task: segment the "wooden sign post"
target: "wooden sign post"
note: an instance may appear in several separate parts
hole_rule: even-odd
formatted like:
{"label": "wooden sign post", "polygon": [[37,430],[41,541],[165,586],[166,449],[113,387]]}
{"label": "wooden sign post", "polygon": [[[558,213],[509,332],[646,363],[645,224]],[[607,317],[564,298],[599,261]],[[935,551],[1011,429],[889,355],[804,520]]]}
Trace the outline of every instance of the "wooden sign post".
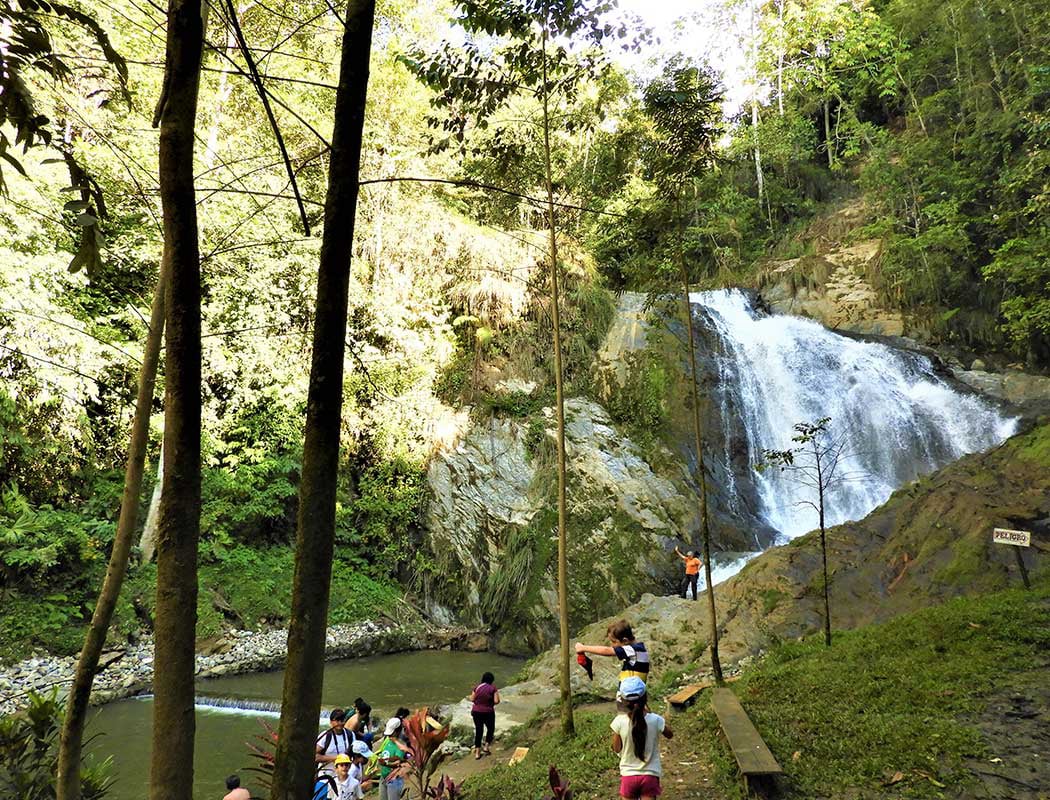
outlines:
{"label": "wooden sign post", "polygon": [[1023,560],[1021,548],[1031,547],[1031,532],[996,528],[993,531],[993,543],[1011,545],[1014,549],[1015,554],[1025,588],[1031,588],[1027,569]]}

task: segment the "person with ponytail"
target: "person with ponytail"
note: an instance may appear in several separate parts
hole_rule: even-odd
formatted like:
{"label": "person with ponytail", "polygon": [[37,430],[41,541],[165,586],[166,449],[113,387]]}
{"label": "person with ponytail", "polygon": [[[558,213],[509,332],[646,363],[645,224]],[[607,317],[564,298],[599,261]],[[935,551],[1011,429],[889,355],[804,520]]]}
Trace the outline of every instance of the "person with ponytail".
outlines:
{"label": "person with ponytail", "polygon": [[662,770],[659,747],[659,736],[672,739],[673,733],[661,716],[651,712],[648,707],[646,685],[640,678],[632,676],[627,678],[620,683],[618,695],[618,708],[622,711],[614,719],[610,726],[613,732],[612,749],[621,756],[619,766],[621,775],[620,796],[626,800],[652,800],[662,794],[661,781]]}

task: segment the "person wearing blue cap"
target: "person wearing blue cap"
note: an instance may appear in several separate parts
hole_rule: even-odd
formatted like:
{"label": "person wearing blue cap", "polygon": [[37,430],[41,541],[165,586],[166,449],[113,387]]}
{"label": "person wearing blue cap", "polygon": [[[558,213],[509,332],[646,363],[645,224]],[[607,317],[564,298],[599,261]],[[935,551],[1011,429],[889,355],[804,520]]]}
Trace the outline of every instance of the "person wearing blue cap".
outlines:
{"label": "person wearing blue cap", "polygon": [[639,677],[630,676],[619,683],[618,699],[624,710],[614,718],[610,726],[613,732],[612,750],[620,755],[619,767],[621,776],[620,797],[626,800],[652,800],[662,793],[661,781],[662,771],[659,747],[659,736],[672,739],[673,733],[663,717],[650,711],[647,702],[647,687]]}

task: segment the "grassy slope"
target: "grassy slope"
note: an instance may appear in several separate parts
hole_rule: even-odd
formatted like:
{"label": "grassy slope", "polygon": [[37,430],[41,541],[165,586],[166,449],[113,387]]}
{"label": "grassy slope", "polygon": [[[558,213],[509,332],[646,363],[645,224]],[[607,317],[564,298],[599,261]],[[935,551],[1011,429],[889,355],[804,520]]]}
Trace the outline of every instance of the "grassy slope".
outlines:
{"label": "grassy slope", "polygon": [[[958,797],[977,781],[967,759],[988,762],[994,754],[972,721],[989,696],[1003,688],[1017,692],[1040,684],[1050,662],[1050,579],[1044,579],[1031,591],[1013,589],[975,598],[960,598],[877,625],[836,635],[833,648],[823,648],[820,638],[777,645],[733,687],[786,773],[782,788],[786,797]],[[579,799],[615,796],[616,760],[608,748],[609,713],[591,711],[577,715],[579,737],[570,744],[557,732],[521,737],[531,748],[528,758],[517,767],[498,766],[466,783],[470,800],[535,800],[544,788],[547,765],[556,764],[571,781]],[[736,770],[705,696],[694,710],[672,718],[677,738],[664,746],[665,798],[737,798],[740,791]],[[897,781],[885,785],[899,771]]]}

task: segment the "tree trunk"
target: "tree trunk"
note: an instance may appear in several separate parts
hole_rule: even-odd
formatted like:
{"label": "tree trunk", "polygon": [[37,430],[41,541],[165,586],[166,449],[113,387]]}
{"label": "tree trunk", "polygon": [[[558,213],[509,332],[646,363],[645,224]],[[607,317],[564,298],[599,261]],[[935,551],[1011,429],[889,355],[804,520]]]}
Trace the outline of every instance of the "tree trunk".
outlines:
{"label": "tree trunk", "polygon": [[274,800],[303,800],[310,797],[315,767],[313,759],[320,707],[335,527],[336,497],[349,282],[371,46],[376,0],[349,0],[344,28],[316,297],[311,369],[297,521],[296,558],[281,717],[271,795]]}
{"label": "tree trunk", "polygon": [[901,72],[899,65],[895,63],[894,66],[896,74],[901,83],[905,88],[908,95],[911,100],[922,131],[924,136],[928,136],[927,128],[915,95],[910,85],[906,80]]}
{"label": "tree trunk", "polygon": [[73,683],[68,697],[61,735],[56,780],[56,800],[81,800],[80,768],[84,728],[93,681],[127,568],[142,486],[143,470],[149,435],[149,425],[160,347],[164,328],[166,269],[162,260],[152,306],[148,333],[140,372],[135,411],[131,431],[119,520],[105,577],[77,665]]}
{"label": "tree trunk", "polygon": [[778,54],[777,77],[778,110],[779,116],[784,117],[783,86],[783,70],[785,51],[784,10],[784,5],[787,0],[779,0],[778,5],[778,15],[779,19],[778,32]]}
{"label": "tree trunk", "polygon": [[[209,171],[214,168],[217,157],[217,152],[220,123],[223,115],[223,110],[232,95],[233,85],[228,71],[224,70],[219,77],[219,83],[213,103],[213,112],[203,159],[205,168]],[[237,41],[232,27],[228,27],[226,36],[224,52],[227,53],[236,48]],[[243,15],[246,8],[241,6],[239,13]]]}
{"label": "tree trunk", "polygon": [[564,396],[561,340],[556,225],[550,140],[549,93],[546,52],[549,18],[549,9],[545,2],[542,41],[542,96],[545,178],[548,206],[549,248],[555,383],[556,392],[558,508],[558,591],[561,658],[560,669],[561,718],[563,734],[575,736],[570,680],[567,544],[567,516]]}
{"label": "tree trunk", "polygon": [[148,563],[153,560],[156,548],[159,513],[159,507],[162,490],[164,473],[163,464],[164,453],[162,444],[158,460],[157,474],[139,544],[143,563]]}
{"label": "tree trunk", "polygon": [[759,115],[757,96],[758,71],[757,60],[757,35],[755,29],[755,8],[753,4],[751,12],[751,36],[752,40],[751,57],[751,117],[754,157],[758,197],[760,208],[764,198],[764,178],[762,169],[758,131]]}
{"label": "tree trunk", "polygon": [[194,140],[203,40],[202,6],[199,0],[169,0],[164,95],[160,105],[159,182],[163,212],[164,260],[168,267],[164,457],[164,482],[159,514],[152,753],[150,779],[150,800],[192,800],[194,736],[195,732],[194,701],[195,645],[197,594],[197,552],[200,526],[201,354],[201,299],[200,260],[193,171]]}
{"label": "tree trunk", "polygon": [[685,265],[679,192],[677,202],[678,230],[678,257],[682,287],[683,309],[683,322],[687,331],[690,387],[693,415],[694,444],[697,454],[700,493],[699,494],[701,525],[709,625],[711,633],[710,641],[712,668],[716,682],[720,685],[724,682],[719,655],[717,618],[710,562],[710,531],[706,477],[704,462],[704,445],[696,371],[695,338],[691,316],[688,273]]}
{"label": "tree trunk", "polygon": [[830,121],[829,101],[826,97],[823,104],[823,118],[828,167],[831,168],[834,166],[834,154],[831,136]]}
{"label": "tree trunk", "polygon": [[820,537],[822,554],[823,578],[823,588],[825,612],[824,617],[824,626],[825,646],[830,647],[832,642],[831,635],[831,628],[828,573],[827,562],[827,550],[825,524],[824,501],[825,484],[820,462],[820,456],[816,444],[814,444],[814,452],[817,466],[818,488]]}

